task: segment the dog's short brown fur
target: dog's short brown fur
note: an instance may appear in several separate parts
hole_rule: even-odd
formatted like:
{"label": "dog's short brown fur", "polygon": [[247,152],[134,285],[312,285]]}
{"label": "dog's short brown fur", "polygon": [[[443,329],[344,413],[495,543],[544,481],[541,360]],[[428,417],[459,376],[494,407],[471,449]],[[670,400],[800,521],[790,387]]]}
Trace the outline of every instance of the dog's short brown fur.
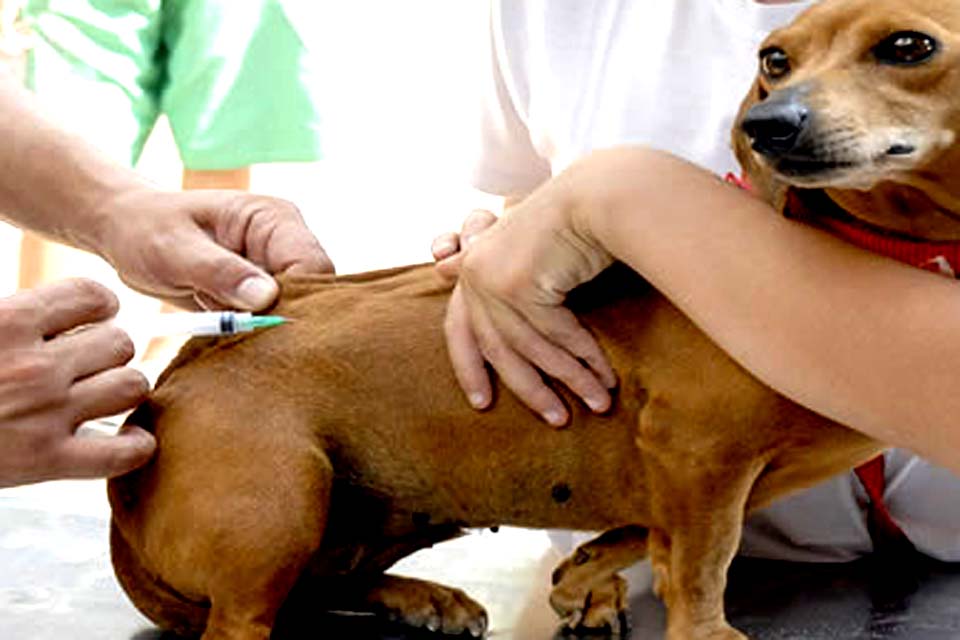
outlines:
{"label": "dog's short brown fur", "polygon": [[[447,362],[441,327],[450,287],[437,279],[429,265],[350,277],[286,278],[278,311],[296,322],[249,337],[189,343],[131,421],[153,427],[159,442],[158,456],[148,467],[110,483],[113,557],[118,577],[135,604],[160,626],[213,639],[260,640],[269,637],[279,610],[293,590],[316,608],[377,608],[417,625],[480,634],[487,623],[481,607],[457,590],[382,573],[397,559],[468,528],[496,525],[604,530],[556,569],[551,604],[577,628],[618,627],[626,589],[617,571],[649,555],[669,611],[668,636],[673,640],[743,638],[725,622],[722,599],[726,569],[737,548],[744,513],[866,460],[880,450],[880,444],[812,413],[770,391],[741,369],[662,297],[625,268],[614,268],[574,294],[572,304],[606,351],[621,378],[618,400],[608,416],[594,416],[568,396],[573,416],[569,428],[552,432],[506,392],[490,412],[476,413],[464,403]],[[734,131],[735,146],[755,188],[781,207],[789,188],[802,199],[822,187],[835,202],[871,223],[920,237],[960,238],[953,171],[959,151],[950,144],[960,127],[957,108],[960,2],[886,0],[832,0],[814,8],[765,44],[786,52],[790,72],[777,79],[761,75],[739,114],[753,137]],[[930,60],[900,66],[878,61],[873,48],[898,30],[928,33],[944,46]],[[799,117],[793,146],[785,144],[781,108]]]}

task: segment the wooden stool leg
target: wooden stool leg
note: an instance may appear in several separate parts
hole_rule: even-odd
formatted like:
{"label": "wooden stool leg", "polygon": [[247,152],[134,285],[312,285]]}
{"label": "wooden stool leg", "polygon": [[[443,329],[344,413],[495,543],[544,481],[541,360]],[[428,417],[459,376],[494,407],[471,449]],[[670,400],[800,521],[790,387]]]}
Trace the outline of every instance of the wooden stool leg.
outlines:
{"label": "wooden stool leg", "polygon": [[18,289],[31,289],[44,282],[49,280],[50,243],[39,236],[29,232],[24,232],[21,238],[20,245]]}
{"label": "wooden stool leg", "polygon": [[201,170],[183,169],[182,187],[184,190],[199,189],[230,189],[247,191],[250,187],[250,178],[251,174],[249,167],[225,170]]}

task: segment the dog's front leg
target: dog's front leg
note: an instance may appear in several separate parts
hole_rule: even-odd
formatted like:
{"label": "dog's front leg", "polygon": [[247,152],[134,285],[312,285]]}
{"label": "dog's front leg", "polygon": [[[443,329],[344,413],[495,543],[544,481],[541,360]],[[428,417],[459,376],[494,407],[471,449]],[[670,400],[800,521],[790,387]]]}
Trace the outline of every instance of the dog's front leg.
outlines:
{"label": "dog's front leg", "polygon": [[616,573],[643,559],[647,552],[648,530],[640,526],[627,526],[611,530],[582,545],[554,571],[553,578],[554,587],[550,596],[550,604],[565,620],[567,626],[572,630],[585,631],[607,630],[612,637],[619,637],[626,632],[626,581]]}
{"label": "dog's front leg", "polygon": [[658,582],[656,589],[668,608],[667,640],[744,640],[748,637],[730,626],[725,619],[723,599],[726,583],[726,573],[739,545],[745,508],[750,491],[759,473],[759,469],[744,469],[739,472],[729,469],[710,469],[709,465],[690,461],[684,470],[665,471],[659,478],[663,485],[654,489],[652,494],[669,498],[657,507],[657,519],[662,525],[650,538],[650,552]]}

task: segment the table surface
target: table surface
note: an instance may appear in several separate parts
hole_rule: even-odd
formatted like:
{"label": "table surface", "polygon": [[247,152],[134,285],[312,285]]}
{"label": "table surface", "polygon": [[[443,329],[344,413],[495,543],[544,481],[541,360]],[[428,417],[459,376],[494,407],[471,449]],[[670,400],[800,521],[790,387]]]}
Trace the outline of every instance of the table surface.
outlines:
{"label": "table surface", "polygon": [[[107,535],[108,517],[102,483],[66,482],[0,491],[0,638],[12,640],[172,640],[158,632],[132,608],[116,584],[109,562]],[[960,638],[960,569],[915,558],[898,564],[870,560],[844,565],[804,565],[740,559],[731,570],[727,609],[731,622],[753,638],[775,640],[943,640]],[[486,606],[491,619],[490,639],[552,640],[564,637],[546,601],[550,572],[560,559],[544,533],[503,528],[499,533],[479,532],[419,553],[403,561],[396,571],[461,587]],[[369,618],[325,616],[304,632],[303,637],[365,640],[424,640],[441,637],[382,626]],[[630,640],[662,638],[665,610],[650,592],[649,566],[641,565],[631,571]]]}

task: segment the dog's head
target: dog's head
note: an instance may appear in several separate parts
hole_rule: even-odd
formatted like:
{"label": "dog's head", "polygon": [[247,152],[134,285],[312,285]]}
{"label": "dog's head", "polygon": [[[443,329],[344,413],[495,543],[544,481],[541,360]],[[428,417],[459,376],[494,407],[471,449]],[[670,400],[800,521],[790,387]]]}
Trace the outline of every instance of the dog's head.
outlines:
{"label": "dog's head", "polygon": [[741,107],[733,132],[734,149],[748,178],[760,194],[782,210],[789,190],[801,201],[814,193],[824,193],[844,210],[866,222],[903,235],[933,240],[960,239],[960,0],[826,0],[804,12],[793,24],[772,33],[760,47],[758,77]]}

